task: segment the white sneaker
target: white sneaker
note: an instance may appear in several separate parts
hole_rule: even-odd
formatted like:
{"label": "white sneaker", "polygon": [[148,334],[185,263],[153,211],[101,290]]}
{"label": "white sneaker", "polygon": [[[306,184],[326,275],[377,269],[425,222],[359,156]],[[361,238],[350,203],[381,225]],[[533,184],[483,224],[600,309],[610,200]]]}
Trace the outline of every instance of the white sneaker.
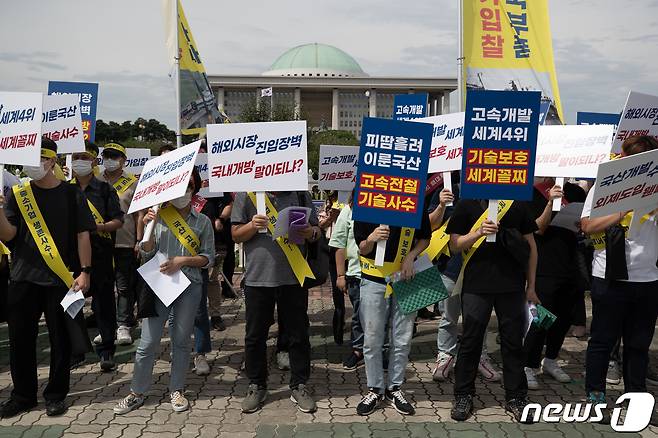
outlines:
{"label": "white sneaker", "polygon": [[131,392],[129,395],[124,398],[113,408],[113,412],[118,415],[126,414],[138,408],[144,404],[145,399],[143,395],[138,395]]}
{"label": "white sneaker", "polygon": [[188,400],[186,399],[181,391],[175,391],[170,394],[170,397],[172,408],[175,412],[182,412],[188,410],[189,406]]}
{"label": "white sneaker", "polygon": [[290,369],[290,364],[289,353],[287,352],[281,351],[277,353],[277,365],[279,370],[285,371]]}
{"label": "white sneaker", "polygon": [[485,380],[492,382],[496,382],[501,380],[501,375],[492,364],[490,359],[488,355],[482,354],[480,359],[478,367],[479,372]]}
{"label": "white sneaker", "polygon": [[529,390],[535,390],[539,389],[539,382],[538,382],[535,370],[531,368],[525,367],[524,369],[526,377],[527,382],[527,386]]}
{"label": "white sneaker", "polygon": [[117,330],[117,344],[120,345],[131,345],[133,342],[129,328],[125,326],[120,326]]}
{"label": "white sneaker", "polygon": [[451,355],[443,352],[439,352],[437,356],[436,365],[433,371],[433,380],[438,382],[445,381],[448,377],[454,368],[455,364],[455,358]]}
{"label": "white sneaker", "polygon": [[206,358],[205,354],[199,354],[194,357],[195,374],[199,376],[206,376],[210,374],[210,368]]}
{"label": "white sneaker", "polygon": [[551,376],[557,381],[561,383],[567,383],[571,382],[571,378],[558,364],[556,360],[552,359],[544,358],[542,365],[542,372]]}
{"label": "white sneaker", "polygon": [[93,339],[93,343],[96,345],[100,345],[103,341],[102,342],[102,338],[100,334]]}

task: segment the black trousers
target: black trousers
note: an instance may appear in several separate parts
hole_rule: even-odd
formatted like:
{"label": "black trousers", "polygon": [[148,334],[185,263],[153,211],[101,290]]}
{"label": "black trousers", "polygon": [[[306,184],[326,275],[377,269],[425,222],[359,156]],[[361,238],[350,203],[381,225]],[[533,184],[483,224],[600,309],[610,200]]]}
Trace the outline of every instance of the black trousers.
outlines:
{"label": "black trousers", "polygon": [[136,257],[133,248],[115,248],[114,253],[117,296],[117,319],[118,325],[123,326],[131,327],[136,325],[135,311],[137,283],[137,279],[138,275],[136,271],[138,266]]}
{"label": "black trousers", "polygon": [[226,248],[227,253],[223,263],[222,270],[224,276],[224,280],[222,282],[222,291],[230,290],[230,289],[226,281],[227,278],[231,282],[231,286],[233,285],[232,283],[236,265],[235,252],[235,245],[233,241],[231,241],[226,243],[227,249]]}
{"label": "black trousers", "polygon": [[635,282],[610,281],[594,277],[592,281],[592,312],[591,335],[588,345],[586,359],[586,380],[585,384],[587,392],[596,391],[606,392],[606,376],[611,353],[621,336],[623,342],[623,375],[625,392],[646,392],[646,378],[648,366],[648,352],[654,334],[658,311],[658,281],[642,283]]}
{"label": "black trousers", "polygon": [[310,376],[310,353],[308,307],[308,291],[297,285],[274,287],[257,287],[245,286],[246,321],[245,352],[246,372],[251,384],[256,384],[262,387],[266,387],[268,374],[266,343],[269,329],[274,316],[274,306],[277,306],[280,319],[285,320],[287,349],[289,353],[291,368],[290,387],[295,388],[300,384],[305,384]]}
{"label": "black trousers", "polygon": [[107,260],[94,260],[93,265],[93,271],[91,275],[91,280],[92,310],[94,314],[102,343],[96,346],[96,353],[101,357],[105,357],[110,354],[114,354],[116,349],[115,345],[117,325],[116,303],[114,290],[115,278],[111,259]]}
{"label": "black trousers", "polygon": [[335,343],[339,345],[343,345],[344,339],[345,315],[346,311],[345,306],[345,296],[343,292],[337,288],[337,269],[335,256],[337,249],[332,247],[330,248],[329,265],[329,271],[332,288],[332,297],[334,306],[334,310],[332,324],[333,334]]}
{"label": "black trousers", "polygon": [[9,269],[8,258],[5,256],[1,256],[0,259],[0,322],[7,322],[7,298],[8,294],[9,274]]}
{"label": "black trousers", "polygon": [[57,401],[65,399],[69,391],[71,344],[64,318],[68,318],[60,304],[67,291],[67,287],[46,287],[24,282],[11,282],[9,286],[8,301],[8,320],[10,347],[10,365],[13,384],[12,399],[23,404],[36,404],[38,387],[36,344],[41,315],[45,314],[50,344],[50,367],[48,383],[43,394],[46,401]]}
{"label": "black trousers", "polygon": [[522,341],[527,312],[525,295],[524,291],[510,293],[476,294],[466,292],[461,295],[462,303],[463,333],[455,367],[455,380],[454,391],[456,395],[475,395],[475,381],[484,338],[491,315],[491,311],[495,308],[501,340],[501,350],[503,361],[503,376],[506,400],[527,396],[527,383],[524,371],[525,356]]}
{"label": "black trousers", "polygon": [[546,346],[545,357],[549,359],[557,359],[571,324],[571,317],[574,305],[577,298],[576,287],[571,278],[562,278],[542,276],[538,276],[536,282],[537,293],[542,305],[556,316],[556,320],[548,330],[537,329],[533,324],[526,338],[524,347],[527,355],[526,366],[530,368],[539,368],[541,364],[541,355]]}

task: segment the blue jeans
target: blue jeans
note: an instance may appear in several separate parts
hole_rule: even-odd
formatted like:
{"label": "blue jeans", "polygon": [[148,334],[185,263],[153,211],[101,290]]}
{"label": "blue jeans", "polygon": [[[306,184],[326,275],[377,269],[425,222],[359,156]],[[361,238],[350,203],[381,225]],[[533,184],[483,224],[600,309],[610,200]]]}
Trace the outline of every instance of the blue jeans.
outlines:
{"label": "blue jeans", "polygon": [[210,323],[208,311],[208,289],[209,279],[208,270],[204,269],[202,271],[203,280],[202,285],[202,294],[199,307],[195,318],[194,325],[195,353],[200,354],[204,354],[208,353],[212,350],[210,332]]}
{"label": "blue jeans", "polygon": [[402,385],[410,351],[415,313],[407,315],[403,314],[394,296],[385,298],[386,285],[363,279],[360,286],[360,304],[359,311],[361,322],[364,332],[364,340],[363,351],[364,355],[368,388],[377,388],[382,392],[385,387],[382,352],[386,336],[387,321],[391,330],[389,354],[388,377],[388,388]]}
{"label": "blue jeans", "polygon": [[353,350],[363,351],[364,335],[359,316],[360,300],[360,284],[361,280],[357,277],[348,276],[346,279],[347,281],[348,295],[353,308],[353,312],[351,324],[351,342]]}
{"label": "blue jeans", "polygon": [[193,329],[195,316],[197,312],[202,293],[202,284],[193,282],[168,308],[158,299],[156,299],[156,307],[157,317],[145,318],[142,322],[142,328],[140,344],[135,355],[135,363],[131,388],[134,393],[145,394],[149,389],[153,379],[152,375],[155,358],[159,353],[159,348],[165,322],[171,317],[169,329],[172,347],[172,356],[169,387],[170,391],[183,390],[189,365],[189,356],[191,348],[191,336]]}
{"label": "blue jeans", "polygon": [[[456,358],[458,349],[458,324],[461,312],[461,295],[452,295],[455,285],[455,281],[444,275],[441,276],[447,291],[451,296],[447,299],[443,300],[438,303],[438,308],[442,315],[438,324],[437,345],[439,354],[448,354]],[[485,341],[482,348],[482,356],[487,354],[486,338],[487,336],[485,333]]]}

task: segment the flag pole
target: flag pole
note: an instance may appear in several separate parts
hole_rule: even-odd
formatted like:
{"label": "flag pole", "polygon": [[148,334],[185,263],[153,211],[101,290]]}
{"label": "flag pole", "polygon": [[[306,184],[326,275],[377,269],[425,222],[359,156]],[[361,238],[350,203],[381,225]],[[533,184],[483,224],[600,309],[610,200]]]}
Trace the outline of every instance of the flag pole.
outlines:
{"label": "flag pole", "polygon": [[176,50],[174,60],[176,77],[175,80],[176,108],[176,143],[177,147],[182,147],[181,118],[181,102],[180,79],[180,64],[181,52],[179,38],[179,7],[178,9],[179,0],[174,0],[174,4],[175,12],[174,16],[175,20],[175,44]]}
{"label": "flag pole", "polygon": [[459,0],[458,11],[458,57],[457,61],[458,67],[458,112],[464,111],[463,105],[464,107],[463,72],[464,51],[463,42],[463,0]]}

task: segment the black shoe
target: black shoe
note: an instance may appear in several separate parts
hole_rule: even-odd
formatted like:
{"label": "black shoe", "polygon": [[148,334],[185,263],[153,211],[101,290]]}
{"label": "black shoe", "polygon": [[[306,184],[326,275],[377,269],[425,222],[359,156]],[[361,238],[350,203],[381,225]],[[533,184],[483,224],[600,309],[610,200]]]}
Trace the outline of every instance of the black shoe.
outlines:
{"label": "black shoe", "polygon": [[427,320],[433,320],[437,319],[437,317],[434,312],[431,311],[426,308],[421,308],[423,309],[418,310],[417,315],[419,318]]}
{"label": "black shoe", "polygon": [[354,350],[343,362],[343,369],[348,370],[354,370],[364,364],[364,360],[363,353],[357,354]]}
{"label": "black shoe", "polygon": [[224,283],[222,285],[222,296],[229,299],[234,299],[238,298],[235,292],[228,287],[229,286]]}
{"label": "black shoe", "polygon": [[211,317],[211,324],[213,329],[216,330],[220,331],[224,331],[226,330],[226,326],[223,320],[220,315],[220,317]]}
{"label": "black shoe", "polygon": [[46,414],[51,417],[63,415],[68,409],[65,400],[58,401],[46,401]]}
{"label": "black shoe", "polygon": [[456,397],[451,410],[451,418],[456,421],[466,421],[472,412],[473,408],[473,401],[471,395],[460,395]]}
{"label": "black shoe", "polygon": [[110,372],[114,370],[116,366],[114,359],[114,355],[109,353],[101,357],[100,362],[100,367],[103,372]]}
{"label": "black shoe", "polygon": [[523,415],[524,408],[529,404],[528,399],[522,398],[517,398],[506,401],[505,408],[506,411],[512,414],[515,419],[518,423],[527,424],[533,424],[534,422],[533,416],[529,415],[524,420]]}
{"label": "black shoe", "polygon": [[377,389],[370,389],[369,393],[365,395],[357,406],[356,410],[358,415],[363,416],[369,415],[375,411],[381,402],[384,397],[379,393]]}
{"label": "black shoe", "polygon": [[84,355],[80,355],[82,356],[77,356],[71,357],[70,362],[70,369],[73,370],[78,368],[84,365],[86,359]]}
{"label": "black shoe", "polygon": [[414,408],[405,397],[405,394],[401,391],[399,387],[394,387],[390,390],[386,389],[385,394],[385,399],[392,403],[396,411],[404,415],[413,415],[416,413]]}
{"label": "black shoe", "polygon": [[23,404],[16,401],[10,398],[4,403],[0,407],[0,418],[10,418],[22,413],[30,411],[33,408],[37,406],[36,402],[32,404]]}

